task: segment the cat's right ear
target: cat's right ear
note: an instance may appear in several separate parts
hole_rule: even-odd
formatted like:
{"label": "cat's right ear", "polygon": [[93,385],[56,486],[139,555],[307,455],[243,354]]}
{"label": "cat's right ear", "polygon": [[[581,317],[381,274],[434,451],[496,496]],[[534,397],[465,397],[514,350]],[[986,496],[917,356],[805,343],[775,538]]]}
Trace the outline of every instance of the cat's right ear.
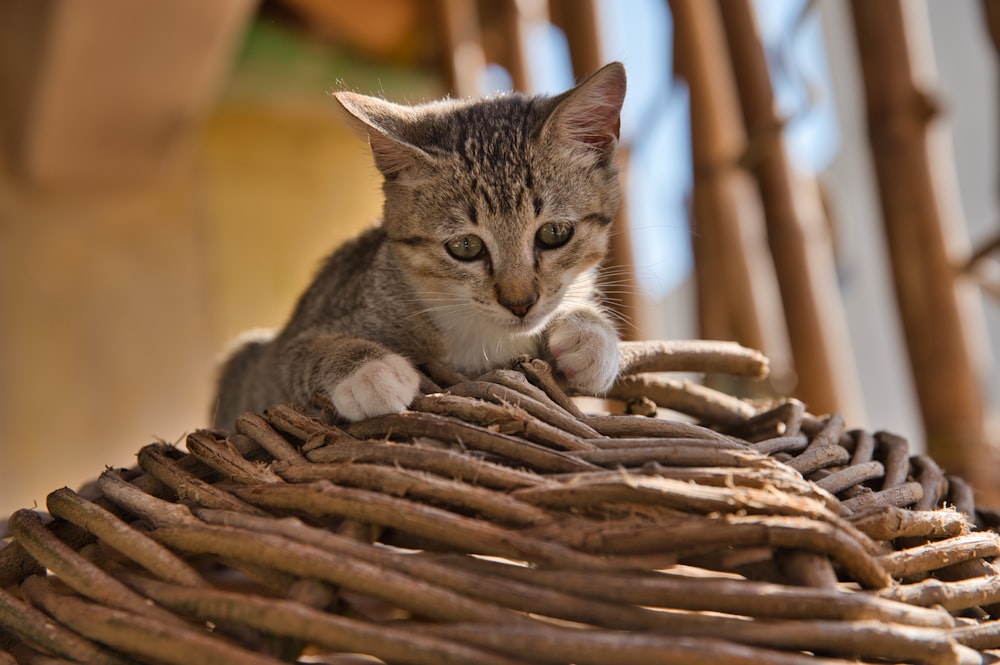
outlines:
{"label": "cat's right ear", "polygon": [[604,158],[609,158],[617,147],[620,133],[620,115],[626,91],[626,73],[622,63],[614,62],[605,66],[574,88],[555,98],[557,103],[545,125],[543,132],[549,132],[571,145],[583,149],[586,153],[597,154]]}
{"label": "cat's right ear", "polygon": [[373,97],[344,91],[334,93],[335,99],[349,115],[355,127],[366,135],[378,169],[388,179],[394,178],[407,171],[427,163],[430,155],[401,139],[397,134],[398,128],[406,123],[413,111],[408,107],[402,106]]}

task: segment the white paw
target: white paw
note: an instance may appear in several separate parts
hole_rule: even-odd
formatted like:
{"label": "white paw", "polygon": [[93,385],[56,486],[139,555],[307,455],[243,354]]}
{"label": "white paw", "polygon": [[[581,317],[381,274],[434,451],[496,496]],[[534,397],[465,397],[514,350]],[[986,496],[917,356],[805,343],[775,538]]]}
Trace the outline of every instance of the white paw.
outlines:
{"label": "white paw", "polygon": [[611,325],[597,318],[571,316],[554,322],[548,333],[549,348],[557,368],[569,382],[570,386],[590,395],[602,395],[609,390],[617,377],[619,369],[618,337]]}
{"label": "white paw", "polygon": [[337,384],[330,395],[334,406],[339,414],[353,422],[376,416],[399,412],[407,408],[417,394],[420,381],[418,373],[406,359],[396,354],[390,354],[377,359],[369,361]]}

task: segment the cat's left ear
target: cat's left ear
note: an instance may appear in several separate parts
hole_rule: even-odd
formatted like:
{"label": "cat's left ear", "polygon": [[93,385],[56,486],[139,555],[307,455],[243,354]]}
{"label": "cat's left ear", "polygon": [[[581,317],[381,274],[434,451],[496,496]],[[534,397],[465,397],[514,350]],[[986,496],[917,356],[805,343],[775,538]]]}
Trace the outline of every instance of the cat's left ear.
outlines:
{"label": "cat's left ear", "polygon": [[556,98],[557,102],[543,129],[543,135],[553,131],[561,140],[566,140],[589,151],[597,152],[603,158],[610,157],[617,146],[620,132],[620,114],[626,91],[626,75],[624,67],[620,62],[613,62],[603,67],[574,88]]}
{"label": "cat's left ear", "polygon": [[409,107],[402,106],[373,97],[345,91],[333,93],[336,100],[352,118],[356,124],[367,136],[377,167],[387,179],[392,179],[408,169],[424,163],[429,159],[428,154],[399,137],[401,127],[412,120],[413,110]]}

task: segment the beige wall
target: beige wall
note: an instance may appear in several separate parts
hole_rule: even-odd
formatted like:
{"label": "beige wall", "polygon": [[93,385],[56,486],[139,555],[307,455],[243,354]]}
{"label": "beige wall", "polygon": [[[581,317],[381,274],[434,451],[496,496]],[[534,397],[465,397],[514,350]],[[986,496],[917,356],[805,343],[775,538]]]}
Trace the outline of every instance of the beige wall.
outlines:
{"label": "beige wall", "polygon": [[236,332],[251,326],[280,325],[321,258],[330,248],[378,216],[378,182],[361,140],[344,130],[332,108],[290,110],[223,106],[212,114],[191,152],[171,172],[144,185],[86,193],[34,191],[5,180],[0,185],[0,515],[43,501],[47,491],[93,478],[107,465],[132,465],[138,448],[158,438],[173,441],[206,422],[216,355]]}
{"label": "beige wall", "polygon": [[[94,479],[107,465],[131,466],[140,447],[155,440],[182,441],[185,433],[206,424],[217,354],[236,333],[248,327],[281,325],[322,258],[331,248],[377,218],[382,195],[364,141],[347,130],[325,89],[335,80],[325,73],[295,90],[286,77],[275,86],[238,68],[226,88],[167,150],[147,154],[158,166],[137,177],[94,182],[85,177],[65,177],[54,183],[26,177],[15,160],[6,160],[0,173],[0,520],[18,507],[43,506],[48,491]],[[12,133],[0,133],[0,153],[11,154]],[[378,83],[343,75],[359,91]]]}

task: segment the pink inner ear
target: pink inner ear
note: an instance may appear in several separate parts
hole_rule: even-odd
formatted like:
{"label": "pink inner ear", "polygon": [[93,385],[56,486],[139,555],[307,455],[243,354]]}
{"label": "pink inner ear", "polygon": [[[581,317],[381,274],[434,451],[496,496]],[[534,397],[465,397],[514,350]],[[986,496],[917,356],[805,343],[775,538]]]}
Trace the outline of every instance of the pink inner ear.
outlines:
{"label": "pink inner ear", "polygon": [[583,144],[604,150],[611,148],[618,141],[620,130],[620,118],[618,106],[601,105],[577,109],[568,109],[562,120],[562,127],[568,138]]}
{"label": "pink inner ear", "polygon": [[375,129],[369,129],[368,134],[370,146],[378,169],[386,176],[396,175],[415,163],[414,150],[381,133]]}
{"label": "pink inner ear", "polygon": [[581,143],[605,149],[618,140],[620,132],[620,117],[616,110],[613,117],[602,117],[598,109],[594,109],[595,115],[589,118],[567,119],[566,130],[570,137]]}
{"label": "pink inner ear", "polygon": [[614,147],[620,135],[620,112],[625,92],[624,79],[609,74],[602,78],[584,83],[577,93],[565,101],[561,116],[557,121],[563,132],[569,138],[590,147],[605,151]]}

